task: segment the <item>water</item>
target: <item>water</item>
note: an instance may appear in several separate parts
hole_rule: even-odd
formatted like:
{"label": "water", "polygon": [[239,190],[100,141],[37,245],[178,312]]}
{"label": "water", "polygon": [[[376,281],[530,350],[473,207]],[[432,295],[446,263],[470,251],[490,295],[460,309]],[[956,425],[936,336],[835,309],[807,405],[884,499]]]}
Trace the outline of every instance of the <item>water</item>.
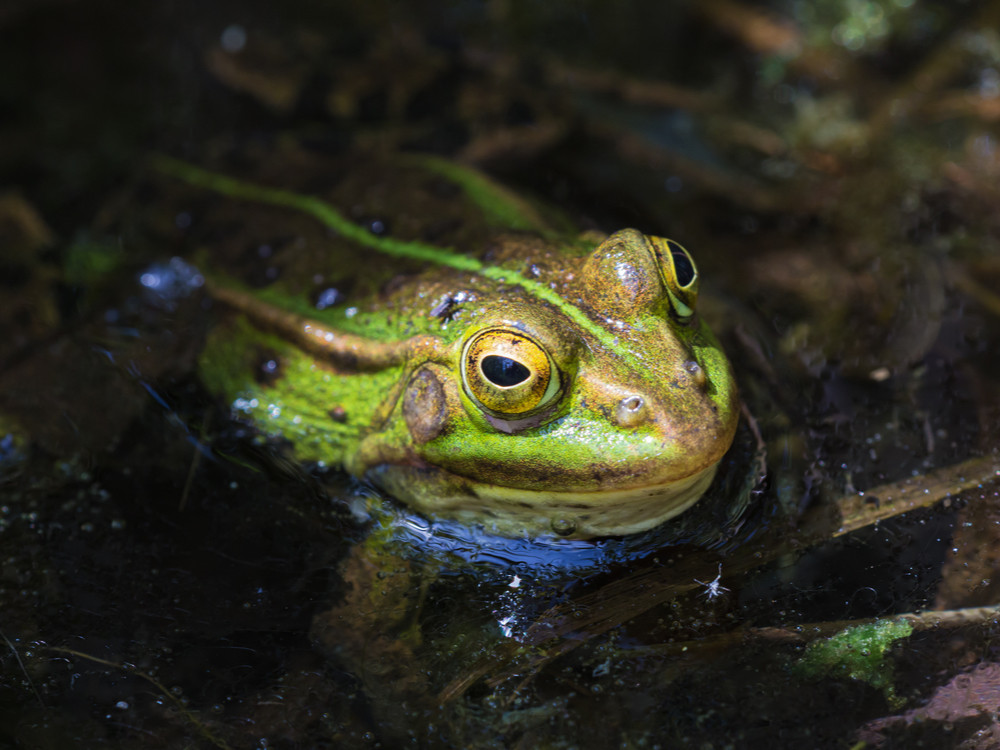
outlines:
{"label": "water", "polygon": [[[269,4],[58,5],[27,0],[0,16],[0,61],[25,72],[0,87],[0,171],[28,203],[1,202],[0,357],[0,651],[0,743],[18,747],[538,747],[845,747],[857,742],[990,747],[995,659],[996,603],[997,490],[990,471],[1000,420],[995,128],[996,50],[981,32],[991,14],[923,3],[773,4],[755,27],[733,9],[549,3],[543,12],[526,3],[297,4],[276,18]],[[292,134],[317,153],[348,154],[374,147],[435,152],[468,161],[556,205],[584,228],[634,226],[677,239],[694,253],[705,282],[700,303],[732,359],[747,410],[737,443],[708,497],[673,524],[636,537],[585,542],[497,539],[474,529],[420,519],[331,469],[297,466],[206,393],[194,370],[205,323],[194,267],[171,261],[175,247],[153,257],[126,242],[159,196],[129,189],[150,149],[198,159],[242,149],[265,154]],[[839,536],[836,509],[864,494],[863,509],[891,508],[897,481],[913,477],[934,503]],[[873,672],[837,656],[829,667],[803,666],[807,644],[874,620]],[[983,455],[982,478],[961,494],[931,472]],[[927,94],[906,85],[921,70],[936,82]],[[912,614],[908,636],[889,623]]]}

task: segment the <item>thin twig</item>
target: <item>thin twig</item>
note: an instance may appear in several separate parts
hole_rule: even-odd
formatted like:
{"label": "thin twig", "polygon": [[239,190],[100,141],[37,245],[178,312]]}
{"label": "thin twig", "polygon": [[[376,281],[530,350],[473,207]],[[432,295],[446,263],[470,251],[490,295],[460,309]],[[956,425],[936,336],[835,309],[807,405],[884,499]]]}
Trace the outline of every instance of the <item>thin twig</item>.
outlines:
{"label": "thin twig", "polygon": [[16,647],[4,633],[0,630],[0,635],[9,647],[26,679],[32,691],[35,695],[42,707],[45,707],[45,703],[31,678],[24,664]]}
{"label": "thin twig", "polygon": [[178,711],[194,726],[205,739],[223,750],[232,750],[224,741],[213,734],[197,716],[194,712],[187,708],[182,701],[155,678],[128,665],[106,660],[89,654],[65,647],[45,647],[48,651],[70,655],[112,668],[121,670],[135,675],[149,682],[164,696],[173,703]]}

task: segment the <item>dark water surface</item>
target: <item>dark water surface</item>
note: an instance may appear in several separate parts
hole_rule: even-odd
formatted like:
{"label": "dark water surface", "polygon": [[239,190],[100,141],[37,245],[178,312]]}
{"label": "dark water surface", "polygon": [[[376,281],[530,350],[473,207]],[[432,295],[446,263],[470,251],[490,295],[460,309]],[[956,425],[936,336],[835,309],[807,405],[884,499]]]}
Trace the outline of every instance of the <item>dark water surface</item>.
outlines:
{"label": "dark water surface", "polygon": [[[222,3],[8,0],[0,12],[0,490],[0,746],[16,748],[609,747],[1000,747],[998,639],[1000,352],[1000,3],[905,0],[796,2],[368,2]],[[554,206],[580,228],[611,231],[628,225],[681,240],[699,260],[704,313],[733,361],[747,413],[716,484],[686,520],[636,538],[580,543],[499,540],[409,514],[332,468],[292,464],[280,444],[259,439],[202,385],[195,366],[210,318],[191,281],[198,272],[167,249],[134,242],[139,210],[158,201],[135,178],[154,151],[205,164],[234,153],[266,154],[292,143],[322,158],[405,151],[456,158]],[[357,220],[391,236],[393,225],[358,208]]]}

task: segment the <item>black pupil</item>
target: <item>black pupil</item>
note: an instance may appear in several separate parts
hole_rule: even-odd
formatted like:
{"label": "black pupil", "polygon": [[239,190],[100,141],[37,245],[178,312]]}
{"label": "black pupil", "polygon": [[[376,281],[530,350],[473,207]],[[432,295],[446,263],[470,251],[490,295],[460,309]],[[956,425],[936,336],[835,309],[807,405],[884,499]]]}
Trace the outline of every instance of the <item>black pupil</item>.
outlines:
{"label": "black pupil", "polygon": [[679,286],[684,287],[688,285],[694,280],[695,272],[691,259],[681,247],[672,242],[668,242],[673,260],[675,272]]}
{"label": "black pupil", "polygon": [[530,372],[526,366],[515,360],[500,355],[488,355],[482,359],[481,368],[483,375],[495,385],[501,387],[511,387],[523,382],[529,378]]}

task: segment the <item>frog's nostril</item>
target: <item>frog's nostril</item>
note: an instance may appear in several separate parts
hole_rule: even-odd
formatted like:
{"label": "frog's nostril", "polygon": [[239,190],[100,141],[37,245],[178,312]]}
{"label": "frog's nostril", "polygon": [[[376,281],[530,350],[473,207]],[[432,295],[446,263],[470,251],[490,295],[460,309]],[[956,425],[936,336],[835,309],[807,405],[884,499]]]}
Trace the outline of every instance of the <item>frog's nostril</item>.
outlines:
{"label": "frog's nostril", "polygon": [[704,388],[706,384],[706,376],[704,371],[696,361],[692,360],[689,360],[684,363],[684,367],[690,375],[693,383],[699,388]]}
{"label": "frog's nostril", "polygon": [[631,395],[620,400],[615,409],[614,418],[618,425],[626,428],[635,427],[647,420],[648,413],[648,409],[645,401],[642,397],[635,395]]}

